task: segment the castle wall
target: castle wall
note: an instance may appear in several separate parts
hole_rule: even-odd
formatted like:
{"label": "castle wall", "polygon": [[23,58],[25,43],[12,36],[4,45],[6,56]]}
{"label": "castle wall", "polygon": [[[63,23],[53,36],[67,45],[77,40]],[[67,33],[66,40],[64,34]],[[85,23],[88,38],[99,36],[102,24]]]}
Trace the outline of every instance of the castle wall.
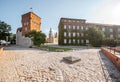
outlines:
{"label": "castle wall", "polygon": [[33,44],[32,40],[28,37],[26,37],[22,36],[22,33],[18,31],[16,34],[16,45],[18,45],[28,47],[32,46]]}

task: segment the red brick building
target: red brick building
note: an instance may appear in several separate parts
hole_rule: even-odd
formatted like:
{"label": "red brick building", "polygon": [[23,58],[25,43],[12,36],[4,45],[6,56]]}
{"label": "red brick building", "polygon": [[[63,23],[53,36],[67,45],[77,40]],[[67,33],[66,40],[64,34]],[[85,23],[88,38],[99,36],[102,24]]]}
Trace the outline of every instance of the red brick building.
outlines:
{"label": "red brick building", "polygon": [[41,18],[34,13],[33,12],[29,12],[27,13],[22,15],[22,22],[21,20],[22,24],[22,35],[24,35],[30,31],[34,30],[39,31],[40,31],[41,22]]}
{"label": "red brick building", "polygon": [[87,33],[84,33],[86,32],[84,31],[89,29],[89,27],[94,27],[102,29],[102,31],[103,31],[105,35],[104,37],[114,38],[120,40],[120,25],[103,24],[93,23],[89,23],[85,21],[87,20],[83,19],[79,19],[65,18],[61,18],[59,24],[58,28],[59,36],[59,42],[58,40],[59,45],[84,45],[89,44],[89,41],[87,37]]}

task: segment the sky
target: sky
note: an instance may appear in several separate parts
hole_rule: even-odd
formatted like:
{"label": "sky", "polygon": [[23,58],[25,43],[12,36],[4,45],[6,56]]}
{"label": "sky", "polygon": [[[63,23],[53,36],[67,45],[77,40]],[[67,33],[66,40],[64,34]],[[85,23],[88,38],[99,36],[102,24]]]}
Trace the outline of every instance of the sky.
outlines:
{"label": "sky", "polygon": [[10,25],[11,25],[12,29],[11,33],[16,33],[17,28],[22,26],[21,21],[21,15],[26,14],[24,13],[30,12],[30,8],[32,7],[32,11],[37,14],[37,15],[41,17],[42,21],[41,26],[41,31],[45,33],[48,37],[49,31],[49,29],[52,28],[53,32],[53,33],[58,32],[58,25],[61,17],[68,18],[86,19],[88,21],[86,22],[96,23],[113,24],[115,24],[120,25],[120,0],[0,0],[0,20],[5,22]]}

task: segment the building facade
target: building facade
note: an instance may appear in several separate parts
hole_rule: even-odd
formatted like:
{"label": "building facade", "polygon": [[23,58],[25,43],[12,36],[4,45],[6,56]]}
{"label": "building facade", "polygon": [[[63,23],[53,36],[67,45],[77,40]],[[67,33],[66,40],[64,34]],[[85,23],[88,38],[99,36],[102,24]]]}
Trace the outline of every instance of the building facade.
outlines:
{"label": "building facade", "polygon": [[18,28],[16,34],[16,44],[21,46],[25,46],[28,47],[33,45],[33,43],[31,39],[32,38],[25,37],[25,34],[33,30],[38,31],[40,31],[41,22],[41,18],[38,16],[33,12],[29,12],[27,13],[22,15],[22,21],[21,19],[22,25],[22,27]]}
{"label": "building facade", "polygon": [[89,29],[90,27],[94,27],[99,28],[104,32],[104,37],[107,38],[112,38],[120,40],[120,25],[103,24],[95,23],[89,23],[85,21],[87,20],[83,19],[79,19],[65,18],[61,18],[58,26],[59,37],[58,44],[61,45],[84,45],[89,44],[89,41],[87,37],[87,33],[85,31]]}
{"label": "building facade", "polygon": [[36,31],[40,31],[41,22],[41,18],[38,16],[33,12],[29,12],[27,13],[22,15],[22,22],[21,20],[22,24],[22,35],[24,35],[30,31],[35,30]]}
{"label": "building facade", "polygon": [[53,43],[58,44],[58,36],[57,32],[53,35],[52,29],[50,27],[49,35],[47,39],[46,40],[47,43]]}

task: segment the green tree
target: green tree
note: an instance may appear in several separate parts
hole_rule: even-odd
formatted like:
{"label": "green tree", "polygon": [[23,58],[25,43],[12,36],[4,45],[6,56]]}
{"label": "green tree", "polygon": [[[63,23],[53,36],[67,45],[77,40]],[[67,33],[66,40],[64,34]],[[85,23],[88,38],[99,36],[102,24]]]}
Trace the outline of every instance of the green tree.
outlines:
{"label": "green tree", "polygon": [[30,37],[33,42],[34,45],[40,46],[40,45],[45,43],[45,41],[46,35],[40,31],[41,32],[37,32],[33,30],[34,31],[31,31],[24,36],[29,37]]}
{"label": "green tree", "polygon": [[101,46],[102,45],[102,41],[104,34],[102,30],[97,28],[98,27],[90,27],[87,31],[86,33],[88,34],[88,38],[90,42],[91,45],[97,47]]}
{"label": "green tree", "polygon": [[5,41],[7,35],[9,38],[10,34],[9,32],[11,31],[11,26],[4,22],[5,21],[0,21],[0,39],[4,39]]}
{"label": "green tree", "polygon": [[10,40],[11,44],[15,44],[16,42],[16,34],[10,33]]}
{"label": "green tree", "polygon": [[64,32],[63,34],[64,30],[64,26],[63,23],[60,23],[59,28],[57,29],[61,30],[59,32],[59,36],[58,39],[59,37],[58,42],[59,45],[63,45],[63,38]]}
{"label": "green tree", "polygon": [[118,42],[118,40],[117,39],[109,38],[104,38],[102,42],[103,45],[106,46],[114,47],[117,46]]}

